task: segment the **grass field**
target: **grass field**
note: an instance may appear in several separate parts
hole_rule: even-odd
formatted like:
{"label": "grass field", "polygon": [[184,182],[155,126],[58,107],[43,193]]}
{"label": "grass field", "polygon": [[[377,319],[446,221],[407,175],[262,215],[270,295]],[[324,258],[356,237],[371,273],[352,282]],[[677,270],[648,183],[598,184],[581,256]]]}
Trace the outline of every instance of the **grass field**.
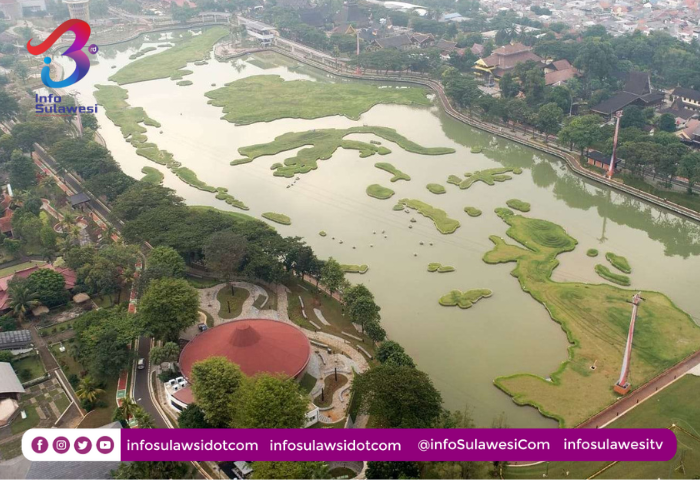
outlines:
{"label": "grass field", "polygon": [[188,63],[207,59],[215,43],[220,39],[228,34],[228,29],[218,26],[202,31],[202,34],[184,39],[171,48],[147,57],[138,59],[122,68],[108,79],[121,85],[170,77],[174,79],[183,77],[181,71]]}
{"label": "grass field", "polygon": [[283,225],[291,225],[291,219],[287,216],[283,214],[272,212],[262,212],[262,217],[273,222]]}
{"label": "grass field", "polygon": [[442,185],[434,183],[430,183],[426,185],[426,187],[431,193],[436,194],[442,194],[446,193],[445,187]]}
{"label": "grass field", "polygon": [[144,166],[141,171],[145,176],[140,180],[147,183],[156,184],[161,184],[165,175],[161,171],[154,167]]}
{"label": "grass field", "polygon": [[[231,294],[231,287],[225,286],[217,292],[217,299],[220,303],[219,317],[226,319],[231,319],[241,315],[243,304],[250,294],[248,290],[240,288],[234,287],[233,288],[234,295]],[[230,307],[230,313],[229,310],[229,305]]]}
{"label": "grass field", "polygon": [[30,355],[19,360],[11,362],[13,368],[23,382],[26,382],[43,376],[46,372],[40,357],[37,353],[36,355]]}
{"label": "grass field", "polygon": [[314,399],[314,404],[317,406],[322,408],[330,406],[332,403],[332,398],[336,391],[343,387],[348,382],[348,378],[344,375],[340,374],[337,375],[337,381],[335,380],[335,376],[331,374],[324,379],[323,400],[320,394]]}
{"label": "grass field", "polygon": [[0,269],[0,277],[8,276],[13,274],[19,271],[27,269],[32,267],[36,265],[42,265],[46,263],[42,261],[30,261],[22,263],[6,268]]}
{"label": "grass field", "polygon": [[[594,285],[574,282],[552,282],[551,273],[558,264],[557,255],[576,249],[577,242],[559,226],[550,222],[511,214],[501,211],[499,215],[510,227],[506,234],[522,246],[509,244],[499,237],[490,237],[496,248],[485,254],[484,261],[491,264],[516,262],[516,268],[510,273],[519,280],[522,289],[546,307],[552,319],[561,325],[571,345],[568,350],[568,358],[550,377],[552,381],[527,373],[497,378],[494,383],[511,396],[517,404],[534,406],[542,413],[558,420],[562,427],[573,427],[606,407],[618,398],[612,388],[617,378],[625,346],[631,311],[629,301],[634,292],[605,284]],[[634,389],[700,348],[700,330],[686,313],[676,307],[669,298],[658,292],[646,291],[642,293],[645,301],[640,304],[631,361],[631,382]],[[589,368],[595,364],[596,370]]]}
{"label": "grass field", "polygon": [[391,163],[385,162],[377,162],[374,166],[391,174],[392,174],[392,178],[390,180],[392,183],[401,180],[410,181],[411,177],[405,173],[395,167]]}
{"label": "grass field", "polygon": [[453,153],[454,149],[441,147],[431,148],[423,147],[411,141],[399,134],[393,129],[385,127],[364,126],[345,129],[325,129],[286,133],[275,138],[272,142],[248,146],[239,148],[238,152],[245,157],[232,161],[230,165],[238,165],[248,163],[262,156],[275,155],[282,152],[304,147],[297,152],[296,156],[285,159],[284,164],[275,169],[274,175],[290,178],[297,174],[307,173],[317,168],[319,160],[328,160],[338,148],[358,150],[362,158],[376,154],[385,155],[391,152],[387,147],[355,140],[344,140],[347,135],[359,133],[367,133],[379,136],[397,144],[406,151],[426,155],[439,155]]}
{"label": "grass field", "polygon": [[477,217],[481,215],[482,211],[474,207],[468,206],[464,207],[464,211],[471,217]]}
{"label": "grass field", "polygon": [[383,200],[391,198],[395,193],[392,189],[382,186],[378,184],[373,184],[368,186],[366,190],[367,195],[379,199]]}
{"label": "grass field", "polygon": [[363,83],[330,83],[301,80],[287,81],[276,75],[258,75],[237,80],[217,89],[206,93],[210,104],[223,108],[223,119],[238,125],[245,125],[260,122],[268,122],[284,118],[313,119],[337,115],[341,115],[357,121],[361,114],[378,104],[420,105],[424,106],[431,105],[424,89],[415,87],[407,88],[381,88],[377,86]]}
{"label": "grass field", "polygon": [[447,183],[459,186],[460,189],[467,189],[477,182],[482,182],[491,186],[495,185],[495,182],[504,182],[513,178],[506,173],[513,172],[514,174],[516,169],[504,167],[502,168],[496,168],[480,171],[476,171],[472,173],[468,172],[463,175],[467,178],[463,179],[455,175],[450,175],[448,178]]}
{"label": "grass field", "polygon": [[521,212],[529,212],[531,208],[531,207],[530,203],[517,199],[511,199],[506,201],[506,204],[511,208],[517,210]]}
{"label": "grass field", "polygon": [[487,298],[492,296],[492,291],[487,289],[476,289],[463,292],[457,290],[453,290],[439,299],[439,303],[443,306],[458,306],[462,309],[467,309],[472,307],[476,303],[483,298]]}
{"label": "grass field", "polygon": [[[674,459],[667,462],[619,462],[593,478],[698,478],[700,474],[700,408],[696,400],[700,394],[700,377],[687,374],[668,387],[622,416],[605,428],[667,428],[674,424],[684,429],[674,429],[678,443],[678,450]],[[589,478],[606,466],[610,462],[551,462],[548,466],[544,464],[532,466],[506,469],[505,478],[543,478],[542,474],[549,472],[548,478]],[[685,474],[680,468],[682,456],[685,469]],[[564,475],[568,470],[569,476]]]}
{"label": "grass field", "polygon": [[598,263],[595,267],[595,272],[602,278],[616,284],[623,286],[628,286],[631,284],[630,279],[626,275],[618,274],[613,272],[605,266]]}
{"label": "grass field", "polygon": [[418,211],[422,215],[431,219],[440,233],[445,234],[450,234],[457,230],[460,226],[459,221],[449,218],[445,211],[432,206],[421,201],[413,199],[399,199],[399,204]]}
{"label": "grass field", "polygon": [[607,252],[605,257],[615,268],[624,273],[629,274],[632,272],[631,266],[630,266],[628,261],[625,257],[617,255],[611,252]]}
{"label": "grass field", "polygon": [[38,425],[40,421],[40,418],[34,406],[24,406],[24,409],[27,415],[25,419],[18,417],[10,425],[12,434],[17,434],[25,431]]}

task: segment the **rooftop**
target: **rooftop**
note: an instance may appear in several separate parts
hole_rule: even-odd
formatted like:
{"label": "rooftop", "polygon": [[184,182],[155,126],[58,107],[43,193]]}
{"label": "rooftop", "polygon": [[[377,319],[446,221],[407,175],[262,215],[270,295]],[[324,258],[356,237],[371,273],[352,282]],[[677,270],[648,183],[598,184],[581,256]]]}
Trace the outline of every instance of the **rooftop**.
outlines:
{"label": "rooftop", "polygon": [[7,393],[24,393],[25,391],[14,370],[10,363],[6,362],[0,362],[0,394]]}
{"label": "rooftop", "polygon": [[295,326],[284,322],[264,319],[245,319],[226,323],[207,330],[197,336],[185,346],[180,357],[180,364],[183,375],[189,379],[194,362],[221,355],[239,366],[245,375],[252,376],[258,373],[281,373],[294,378],[305,370],[310,357],[310,344],[303,332]]}
{"label": "rooftop", "polygon": [[16,330],[14,331],[0,332],[0,349],[10,349],[10,347],[16,346],[21,347],[31,343],[31,335],[29,330]]}

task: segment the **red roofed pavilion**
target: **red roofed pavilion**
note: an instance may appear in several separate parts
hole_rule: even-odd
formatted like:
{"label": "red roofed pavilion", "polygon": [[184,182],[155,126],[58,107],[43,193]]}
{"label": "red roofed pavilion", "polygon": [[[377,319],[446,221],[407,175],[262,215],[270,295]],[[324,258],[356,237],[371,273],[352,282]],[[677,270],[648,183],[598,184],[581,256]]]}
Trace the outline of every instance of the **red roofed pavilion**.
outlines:
{"label": "red roofed pavilion", "polygon": [[281,373],[296,378],[303,374],[309,362],[311,351],[309,340],[300,329],[282,321],[263,319],[246,319],[226,323],[207,330],[195,338],[185,346],[180,357],[180,366],[183,374],[189,381],[193,363],[212,357],[221,356],[240,366],[242,372],[248,376],[253,376],[261,372],[274,374]]}

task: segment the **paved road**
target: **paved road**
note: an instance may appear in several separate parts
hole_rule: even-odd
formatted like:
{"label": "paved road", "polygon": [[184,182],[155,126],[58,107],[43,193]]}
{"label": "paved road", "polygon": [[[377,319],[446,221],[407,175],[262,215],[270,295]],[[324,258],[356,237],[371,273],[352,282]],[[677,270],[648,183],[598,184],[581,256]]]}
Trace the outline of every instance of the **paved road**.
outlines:
{"label": "paved road", "polygon": [[145,368],[141,370],[136,369],[134,385],[133,397],[137,404],[141,406],[150,414],[158,428],[168,428],[165,422],[162,418],[157,408],[153,403],[150,396],[148,388],[149,357],[151,341],[149,337],[142,336],[139,340],[138,353],[138,357],[144,359],[145,364]]}

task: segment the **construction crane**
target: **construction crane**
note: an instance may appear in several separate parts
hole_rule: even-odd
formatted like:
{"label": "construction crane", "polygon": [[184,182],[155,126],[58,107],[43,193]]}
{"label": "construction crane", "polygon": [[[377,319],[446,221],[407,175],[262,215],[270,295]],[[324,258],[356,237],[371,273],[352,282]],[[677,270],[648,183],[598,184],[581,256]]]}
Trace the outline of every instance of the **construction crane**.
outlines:
{"label": "construction crane", "polygon": [[619,379],[614,386],[614,391],[621,395],[625,395],[630,390],[630,384],[628,381],[628,377],[629,373],[633,340],[634,330],[639,304],[643,299],[639,291],[633,298],[631,302],[633,306],[631,319],[628,333],[626,346]]}
{"label": "construction crane", "polygon": [[612,179],[615,169],[616,154],[618,143],[619,132],[620,126],[620,122],[623,114],[622,110],[615,113],[616,119],[616,124],[613,143],[613,150],[607,175],[608,178]]}

